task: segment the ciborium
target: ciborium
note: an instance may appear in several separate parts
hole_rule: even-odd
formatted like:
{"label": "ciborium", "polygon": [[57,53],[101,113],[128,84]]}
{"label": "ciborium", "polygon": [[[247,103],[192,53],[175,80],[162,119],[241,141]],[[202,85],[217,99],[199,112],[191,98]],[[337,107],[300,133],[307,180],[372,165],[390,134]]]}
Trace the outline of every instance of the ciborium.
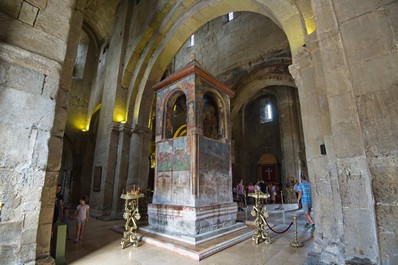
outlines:
{"label": "ciborium", "polygon": [[138,204],[139,198],[143,198],[144,194],[141,193],[139,188],[137,189],[133,188],[130,192],[122,193],[121,198],[125,200],[125,209],[123,217],[126,221],[125,225],[125,229],[121,243],[123,249],[129,245],[133,245],[134,247],[138,247],[139,243],[136,231],[138,230],[137,222],[141,217],[138,209]]}
{"label": "ciborium", "polygon": [[255,200],[255,204],[251,212],[251,215],[256,217],[254,222],[258,227],[259,228],[255,230],[255,234],[252,237],[256,244],[258,244],[263,241],[264,241],[268,244],[272,243],[271,242],[268,232],[268,230],[266,230],[267,224],[266,218],[268,218],[268,211],[267,213],[266,208],[264,205],[264,201],[271,196],[260,191],[256,191],[253,193],[249,193],[248,196],[253,197]]}

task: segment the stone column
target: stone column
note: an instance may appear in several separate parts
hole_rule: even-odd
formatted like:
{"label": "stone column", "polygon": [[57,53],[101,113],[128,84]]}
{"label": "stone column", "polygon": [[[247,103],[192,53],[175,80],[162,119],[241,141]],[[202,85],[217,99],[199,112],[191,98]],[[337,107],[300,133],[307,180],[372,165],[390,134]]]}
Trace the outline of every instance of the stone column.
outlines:
{"label": "stone column", "polygon": [[[341,264],[354,257],[368,259],[375,263],[379,263],[379,250],[376,223],[375,207],[371,182],[372,179],[365,151],[364,133],[361,124],[355,97],[354,84],[352,80],[350,67],[347,59],[352,47],[345,47],[337,16],[335,6],[337,1],[314,2],[315,15],[318,27],[316,32],[318,40],[307,44],[308,54],[295,54],[295,66],[290,68],[299,88],[303,117],[303,123],[310,179],[315,186],[315,212],[319,211],[322,215],[315,215],[322,238],[315,236],[315,248],[321,255],[322,261]],[[319,149],[319,144],[326,144],[326,155],[322,156]],[[356,44],[356,36],[351,36],[346,39]],[[312,88],[312,92],[307,94],[306,91]],[[307,62],[312,65],[305,67]],[[339,5],[344,5],[341,0]],[[318,131],[323,133],[318,135]]]}
{"label": "stone column", "polygon": [[122,103],[126,90],[121,87],[121,77],[123,70],[121,66],[124,60],[127,39],[129,35],[127,27],[130,20],[131,7],[129,1],[125,0],[120,2],[117,8],[117,14],[110,41],[106,59],[106,65],[103,97],[99,123],[94,161],[94,167],[101,167],[101,176],[93,177],[93,182],[100,180],[100,190],[93,189],[90,195],[90,206],[94,215],[110,215],[114,198],[115,173],[118,156],[117,157],[119,138],[119,123],[126,122],[125,104]]}
{"label": "stone column", "polygon": [[135,185],[140,188],[147,188],[148,186],[149,165],[150,148],[152,133],[149,128],[135,124],[131,128],[131,135],[130,148],[129,163],[127,179],[126,184],[126,189],[131,189]]}
{"label": "stone column", "polygon": [[117,154],[117,160],[115,172],[115,181],[113,193],[113,198],[112,205],[111,216],[122,216],[124,209],[123,200],[119,198],[123,191],[126,191],[126,182],[128,173],[129,159],[129,155],[131,136],[131,125],[125,124],[120,123],[118,128],[119,132]]}
{"label": "stone column", "polygon": [[288,177],[291,176],[297,178],[299,170],[297,162],[299,155],[298,153],[300,144],[299,137],[299,127],[298,123],[297,114],[294,109],[294,97],[292,91],[286,89],[285,97],[280,100],[278,105],[281,116],[280,120],[281,132],[282,147],[283,153],[283,169],[282,171],[283,175],[281,176],[283,187],[288,181]]}
{"label": "stone column", "polygon": [[[318,253],[322,256],[322,260],[339,264],[344,264],[344,243],[340,240],[343,233],[343,217],[341,207],[341,202],[336,165],[331,138],[331,134],[330,115],[325,90],[325,83],[322,78],[322,68],[315,67],[319,62],[319,48],[316,42],[312,41],[308,48],[304,48],[294,55],[294,62],[289,68],[292,75],[298,88],[301,110],[304,139],[306,150],[307,166],[312,192],[313,206],[314,210],[313,215],[317,228],[314,241],[314,252]],[[324,156],[320,154],[320,144],[326,144],[328,156]]]}
{"label": "stone column", "polygon": [[112,203],[114,198],[114,189],[116,174],[115,176],[119,139],[119,129],[120,123],[112,122],[106,127],[106,131],[99,135],[97,139],[97,143],[95,152],[93,176],[92,177],[92,188],[90,202],[91,213],[95,216],[106,216],[111,214]]}

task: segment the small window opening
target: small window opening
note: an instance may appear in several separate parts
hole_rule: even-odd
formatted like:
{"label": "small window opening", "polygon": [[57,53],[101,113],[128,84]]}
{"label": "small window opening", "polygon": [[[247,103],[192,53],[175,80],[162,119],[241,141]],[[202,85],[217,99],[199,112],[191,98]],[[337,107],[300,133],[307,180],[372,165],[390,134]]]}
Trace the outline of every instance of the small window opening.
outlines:
{"label": "small window opening", "polygon": [[195,42],[195,36],[196,35],[192,34],[189,41],[189,47],[190,47],[194,46]]}
{"label": "small window opening", "polygon": [[228,15],[228,22],[234,19],[234,13],[233,12],[229,12]]}
{"label": "small window opening", "polygon": [[271,102],[268,100],[264,100],[260,106],[260,123],[264,123],[271,122],[273,121],[273,117],[272,106]]}

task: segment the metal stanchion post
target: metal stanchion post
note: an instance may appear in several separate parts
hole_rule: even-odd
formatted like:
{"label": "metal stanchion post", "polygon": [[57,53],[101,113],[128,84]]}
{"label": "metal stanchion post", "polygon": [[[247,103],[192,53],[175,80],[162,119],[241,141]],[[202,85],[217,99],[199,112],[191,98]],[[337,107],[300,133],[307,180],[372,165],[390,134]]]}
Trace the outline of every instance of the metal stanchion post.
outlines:
{"label": "metal stanchion post", "polygon": [[296,247],[303,247],[304,245],[303,243],[298,241],[297,236],[297,219],[295,215],[293,220],[295,229],[294,227],[294,240],[291,244],[291,246]]}
{"label": "metal stanchion post", "polygon": [[283,199],[283,192],[281,189],[281,203],[280,210],[285,210],[283,206],[283,202],[284,204]]}

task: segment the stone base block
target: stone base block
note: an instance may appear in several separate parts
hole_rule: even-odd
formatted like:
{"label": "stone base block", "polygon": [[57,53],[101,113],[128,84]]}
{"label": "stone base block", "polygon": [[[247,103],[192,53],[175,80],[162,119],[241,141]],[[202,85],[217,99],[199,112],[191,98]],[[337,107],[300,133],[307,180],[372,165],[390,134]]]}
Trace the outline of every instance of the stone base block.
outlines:
{"label": "stone base block", "polygon": [[239,224],[236,224],[237,212],[237,207],[236,203],[226,203],[228,204],[223,204],[199,207],[179,206],[170,205],[152,204],[148,204],[148,219],[149,225],[146,229],[149,231],[156,233],[160,233],[169,237],[194,245],[205,241],[215,237],[219,234],[238,228]]}
{"label": "stone base block", "polygon": [[181,242],[180,238],[172,238],[168,235],[153,232],[144,228],[140,228],[138,231],[140,235],[139,238],[143,243],[145,243],[166,249],[173,252],[190,258],[198,261],[217,253],[229,247],[251,238],[254,234],[254,230],[249,228],[242,223],[236,223],[236,230],[226,231],[217,235],[215,238],[207,240],[207,241],[197,245],[188,244]]}

